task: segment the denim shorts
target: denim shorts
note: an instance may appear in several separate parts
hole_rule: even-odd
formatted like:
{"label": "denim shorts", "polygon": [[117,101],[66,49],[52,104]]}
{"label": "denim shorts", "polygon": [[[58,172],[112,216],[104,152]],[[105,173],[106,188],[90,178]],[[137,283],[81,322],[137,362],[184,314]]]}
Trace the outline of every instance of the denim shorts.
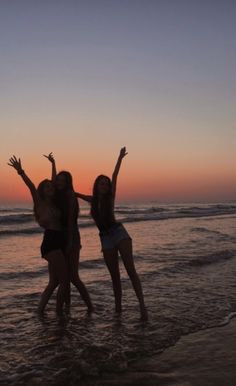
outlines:
{"label": "denim shorts", "polygon": [[119,243],[121,240],[130,239],[131,241],[131,238],[127,231],[122,224],[118,223],[120,224],[116,224],[109,229],[108,230],[104,230],[99,233],[100,238],[102,247],[102,251],[104,250],[116,248]]}

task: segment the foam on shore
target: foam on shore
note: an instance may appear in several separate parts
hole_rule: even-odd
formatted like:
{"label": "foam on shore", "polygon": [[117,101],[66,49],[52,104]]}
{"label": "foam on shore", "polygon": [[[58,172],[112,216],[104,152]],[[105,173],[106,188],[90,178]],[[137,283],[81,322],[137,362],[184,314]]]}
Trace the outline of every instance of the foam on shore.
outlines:
{"label": "foam on shore", "polygon": [[123,374],[103,374],[98,380],[84,380],[80,386],[88,386],[92,385],[101,386],[133,386],[138,384],[140,386],[160,386],[164,385],[177,386],[235,386],[236,378],[236,369],[235,365],[236,353],[236,319],[233,319],[228,325],[204,330],[182,337],[175,346],[169,348],[162,353],[151,358],[135,362]]}

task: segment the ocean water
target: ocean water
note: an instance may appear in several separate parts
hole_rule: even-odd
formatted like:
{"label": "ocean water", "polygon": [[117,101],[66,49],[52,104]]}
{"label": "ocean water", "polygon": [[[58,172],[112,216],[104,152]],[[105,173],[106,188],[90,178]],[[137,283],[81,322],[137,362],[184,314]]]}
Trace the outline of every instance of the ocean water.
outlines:
{"label": "ocean water", "polygon": [[0,258],[1,302],[0,306],[1,324],[0,378],[2,385],[78,385],[80,379],[86,380],[87,376],[99,377],[100,372],[107,371],[114,373],[124,371],[130,362],[140,358],[149,357],[164,350],[175,343],[181,336],[192,332],[227,323],[236,313],[236,202],[196,204],[161,205],[156,202],[151,203],[122,205],[116,207],[116,217],[123,222],[133,240],[134,257],[136,268],[142,283],[145,300],[149,313],[149,321],[145,323],[140,321],[138,302],[121,261],[120,263],[123,293],[123,314],[118,318],[114,312],[114,302],[111,281],[102,257],[97,230],[90,219],[88,207],[82,207],[79,222],[82,241],[82,247],[80,259],[80,275],[89,291],[97,311],[89,316],[77,290],[72,287],[72,304],[70,314],[58,318],[55,313],[55,293],[50,301],[43,317],[39,317],[36,312],[41,292],[47,284],[47,262],[40,257],[39,249],[42,238],[42,231],[36,224],[30,207],[0,207]]}

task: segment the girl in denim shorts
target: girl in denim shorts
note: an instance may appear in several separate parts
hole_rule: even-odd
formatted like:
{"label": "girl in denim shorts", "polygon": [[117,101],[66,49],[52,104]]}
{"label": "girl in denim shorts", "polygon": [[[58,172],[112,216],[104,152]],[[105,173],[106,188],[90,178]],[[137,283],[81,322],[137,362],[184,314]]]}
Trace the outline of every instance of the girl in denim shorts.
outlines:
{"label": "girl in denim shorts", "polygon": [[119,172],[122,160],[127,155],[125,146],[121,150],[111,179],[104,175],[99,175],[94,182],[93,192],[92,196],[76,193],[77,197],[83,199],[91,204],[91,214],[99,230],[99,233],[104,259],[111,276],[115,300],[115,310],[118,314],[122,312],[121,300],[122,294],[118,256],[119,252],[139,302],[141,317],[143,320],[147,320],[148,316],[144,301],[142,288],[140,280],[135,268],[132,249],[132,240],[124,226],[115,220],[114,209],[117,177]]}

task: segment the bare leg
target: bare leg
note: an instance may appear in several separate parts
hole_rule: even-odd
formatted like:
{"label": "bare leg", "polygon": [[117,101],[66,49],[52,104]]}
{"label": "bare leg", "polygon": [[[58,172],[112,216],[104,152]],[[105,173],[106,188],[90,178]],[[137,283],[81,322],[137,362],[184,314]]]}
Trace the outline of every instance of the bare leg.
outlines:
{"label": "bare leg", "polygon": [[63,308],[63,306],[66,300],[66,295],[68,292],[69,282],[69,278],[67,265],[66,263],[64,254],[60,250],[55,253],[56,254],[55,269],[59,283],[59,285],[57,293],[57,313],[61,313]]}
{"label": "bare leg", "polygon": [[59,283],[55,274],[53,270],[53,265],[48,260],[48,268],[49,278],[49,282],[45,289],[41,295],[41,296],[38,308],[38,312],[43,313],[46,306],[55,289],[58,285]]}
{"label": "bare leg", "polygon": [[108,249],[110,250],[105,250],[103,251],[104,259],[108,269],[111,276],[115,301],[115,309],[117,313],[121,313],[122,311],[121,301],[122,299],[122,292],[119,267],[118,255],[118,251],[115,249]]}
{"label": "bare leg", "polygon": [[141,317],[144,321],[148,319],[147,311],[145,307],[142,288],[140,280],[135,268],[134,264],[132,248],[132,240],[128,239],[127,239],[120,241],[118,248],[125,267],[129,277],[132,283],[134,290],[139,301],[140,307]]}
{"label": "bare leg", "polygon": [[62,312],[63,305],[65,301],[65,297],[69,282],[68,279],[67,266],[66,268],[65,258],[61,250],[52,251],[45,256],[48,262],[49,274],[49,281],[48,285],[45,289],[41,296],[38,310],[42,313],[44,309],[55,288],[59,285],[57,295],[57,302],[56,309],[58,313]]}
{"label": "bare leg", "polygon": [[88,308],[88,311],[91,312],[93,311],[93,306],[88,292],[84,284],[80,278],[79,275],[78,271],[79,267],[79,256],[80,252],[79,249],[74,249],[71,254],[70,257],[69,262],[70,280],[72,283],[78,290],[81,296]]}
{"label": "bare leg", "polygon": [[66,263],[68,274],[68,279],[69,283],[68,284],[66,293],[65,298],[65,304],[67,312],[69,312],[71,303],[71,293],[70,276],[70,265],[67,257],[66,259]]}

